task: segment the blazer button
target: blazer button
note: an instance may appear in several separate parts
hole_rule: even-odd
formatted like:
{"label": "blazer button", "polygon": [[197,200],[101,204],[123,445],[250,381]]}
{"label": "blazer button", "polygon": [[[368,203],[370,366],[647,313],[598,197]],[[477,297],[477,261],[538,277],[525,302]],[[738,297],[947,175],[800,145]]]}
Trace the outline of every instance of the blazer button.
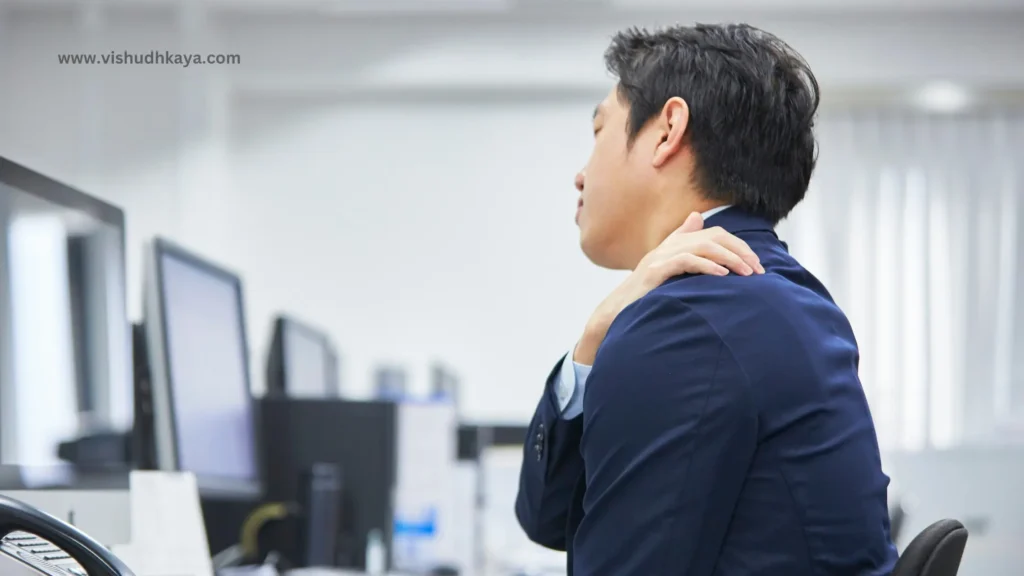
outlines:
{"label": "blazer button", "polygon": [[540,444],[544,441],[543,440],[544,437],[542,433],[538,433],[536,437],[537,443]]}

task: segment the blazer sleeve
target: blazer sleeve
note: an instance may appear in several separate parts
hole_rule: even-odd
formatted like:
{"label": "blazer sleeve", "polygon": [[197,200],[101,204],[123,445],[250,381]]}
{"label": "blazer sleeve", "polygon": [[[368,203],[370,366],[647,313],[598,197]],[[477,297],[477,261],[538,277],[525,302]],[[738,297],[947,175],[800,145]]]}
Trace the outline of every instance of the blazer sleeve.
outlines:
{"label": "blazer sleeve", "polygon": [[711,576],[757,444],[757,413],[745,374],[725,342],[702,316],[677,298],[652,293],[627,308],[615,320],[593,366],[584,402],[587,418],[580,448],[586,461],[585,514],[574,538],[574,569],[578,574],[629,576],[661,574]]}
{"label": "blazer sleeve", "polygon": [[523,461],[520,474],[520,483],[515,506],[516,516],[520,525],[531,541],[546,547],[561,551],[566,551],[566,526],[573,490],[583,471],[583,461],[580,451],[580,442],[583,426],[583,414],[571,419],[562,418],[555,399],[554,389],[564,361],[571,362],[567,355],[559,362],[549,376],[528,430],[524,445]]}

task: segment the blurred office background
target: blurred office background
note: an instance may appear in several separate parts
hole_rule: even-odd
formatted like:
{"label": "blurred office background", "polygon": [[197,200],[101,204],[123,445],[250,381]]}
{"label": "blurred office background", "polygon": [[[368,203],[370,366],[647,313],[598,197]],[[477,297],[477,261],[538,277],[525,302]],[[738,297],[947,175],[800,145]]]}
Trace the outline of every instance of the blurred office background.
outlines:
{"label": "blurred office background", "polygon": [[[341,388],[351,397],[371,396],[374,369],[383,363],[407,367],[412,393],[427,391],[430,363],[440,358],[458,373],[460,421],[522,424],[530,417],[552,364],[572,345],[589,313],[623,276],[590,266],[578,249],[572,178],[590,153],[590,112],[611,86],[601,55],[612,33],[626,26],[745,20],[779,35],[807,58],[822,85],[823,103],[819,123],[820,163],[807,199],[778,229],[796,256],[827,285],[853,322],[862,349],[862,376],[887,456],[980,445],[1011,451],[1007,466],[1022,466],[1012,444],[1024,440],[1024,259],[1024,3],[1019,0],[813,1],[605,0],[322,0],[70,2],[0,1],[0,153],[100,197],[126,210],[128,317],[141,316],[142,242],[159,234],[235,269],[245,278],[254,394],[262,393],[267,338],[275,311],[288,310],[325,328],[340,350]],[[515,532],[511,510],[518,451],[492,455],[494,506],[488,536],[494,549],[528,549]],[[151,52],[238,55],[238,63],[196,66],[59,64],[58,54]],[[1024,523],[1024,498],[1011,502]],[[33,290],[23,298],[44,298],[46,290]]]}

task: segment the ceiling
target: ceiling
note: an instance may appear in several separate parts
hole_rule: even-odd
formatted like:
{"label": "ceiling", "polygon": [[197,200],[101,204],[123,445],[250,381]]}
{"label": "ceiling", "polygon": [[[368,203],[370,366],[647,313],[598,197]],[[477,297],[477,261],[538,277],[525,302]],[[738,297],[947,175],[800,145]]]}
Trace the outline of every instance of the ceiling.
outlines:
{"label": "ceiling", "polygon": [[111,6],[140,9],[144,7],[163,8],[188,5],[215,12],[248,13],[274,12],[296,14],[320,13],[325,15],[370,14],[407,16],[411,14],[452,13],[578,12],[592,14],[596,12],[639,14],[650,12],[670,12],[682,15],[695,11],[710,11],[719,12],[733,10],[765,12],[805,13],[850,12],[953,12],[972,13],[998,11],[1024,11],[1024,0],[190,0],[95,0],[88,3],[82,0],[0,0],[0,6],[15,6],[20,9],[43,10],[56,7]]}

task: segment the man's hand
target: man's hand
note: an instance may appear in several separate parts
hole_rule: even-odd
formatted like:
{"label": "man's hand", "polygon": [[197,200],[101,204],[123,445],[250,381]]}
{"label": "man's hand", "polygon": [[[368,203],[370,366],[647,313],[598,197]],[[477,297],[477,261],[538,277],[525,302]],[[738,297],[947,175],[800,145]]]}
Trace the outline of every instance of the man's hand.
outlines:
{"label": "man's hand", "polygon": [[623,309],[672,277],[683,274],[727,275],[730,270],[736,274],[747,275],[764,272],[758,257],[744,241],[718,227],[703,230],[703,217],[694,211],[687,219],[682,226],[669,235],[662,243],[643,258],[637,267],[598,307],[589,319],[583,335],[575,348],[573,360],[581,364],[592,365],[598,348],[604,339],[610,325]]}

